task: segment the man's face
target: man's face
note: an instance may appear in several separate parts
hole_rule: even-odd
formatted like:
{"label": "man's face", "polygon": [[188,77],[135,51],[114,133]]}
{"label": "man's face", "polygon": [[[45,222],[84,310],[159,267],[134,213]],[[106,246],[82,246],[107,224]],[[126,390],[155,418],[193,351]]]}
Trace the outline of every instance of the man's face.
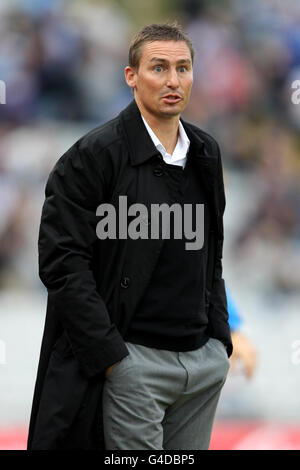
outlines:
{"label": "man's face", "polygon": [[136,101],[142,111],[144,110],[158,118],[166,118],[179,115],[185,108],[189,100],[193,79],[193,74],[191,54],[188,45],[183,41],[156,41],[145,43],[142,47],[139,67],[138,71],[126,66],[125,73],[128,85],[134,88]]}

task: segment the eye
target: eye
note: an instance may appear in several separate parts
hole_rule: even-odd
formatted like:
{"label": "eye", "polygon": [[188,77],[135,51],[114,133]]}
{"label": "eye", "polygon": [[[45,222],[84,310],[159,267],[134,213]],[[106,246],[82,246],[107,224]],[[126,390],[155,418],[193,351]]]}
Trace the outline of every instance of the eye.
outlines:
{"label": "eye", "polygon": [[158,65],[157,64],[154,68],[155,71],[160,72],[163,70],[162,66]]}
{"label": "eye", "polygon": [[180,72],[185,72],[187,70],[186,66],[180,66],[179,69]]}

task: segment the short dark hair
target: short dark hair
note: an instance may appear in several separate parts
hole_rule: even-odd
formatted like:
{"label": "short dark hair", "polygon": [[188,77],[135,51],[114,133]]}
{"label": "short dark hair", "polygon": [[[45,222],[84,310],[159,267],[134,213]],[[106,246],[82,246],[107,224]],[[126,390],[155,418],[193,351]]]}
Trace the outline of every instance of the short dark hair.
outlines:
{"label": "short dark hair", "polygon": [[191,54],[192,62],[193,64],[194,55],[194,51],[193,46],[191,41],[188,37],[184,32],[181,26],[175,21],[171,23],[151,24],[144,27],[134,36],[130,44],[129,55],[129,65],[134,68],[138,69],[141,55],[141,48],[146,42],[163,41],[184,41],[189,48]]}

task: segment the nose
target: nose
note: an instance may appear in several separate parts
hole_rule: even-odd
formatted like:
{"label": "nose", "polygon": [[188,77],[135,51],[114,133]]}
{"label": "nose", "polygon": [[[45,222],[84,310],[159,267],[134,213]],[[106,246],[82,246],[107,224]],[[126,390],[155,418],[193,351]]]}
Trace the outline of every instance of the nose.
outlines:
{"label": "nose", "polygon": [[177,73],[176,69],[170,69],[168,73],[167,80],[167,81],[166,85],[171,88],[176,88],[179,86],[179,82]]}

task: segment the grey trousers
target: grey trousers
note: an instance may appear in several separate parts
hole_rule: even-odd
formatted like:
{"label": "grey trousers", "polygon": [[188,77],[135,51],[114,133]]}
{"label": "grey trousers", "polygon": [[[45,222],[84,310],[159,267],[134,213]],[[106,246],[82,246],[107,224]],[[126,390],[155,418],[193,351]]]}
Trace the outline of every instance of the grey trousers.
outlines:
{"label": "grey trousers", "polygon": [[206,344],[197,350],[185,352],[176,352],[151,348],[126,342],[130,354],[115,365],[104,384],[103,395],[103,418],[105,445],[107,450],[207,450],[209,446],[213,423],[218,402],[229,368],[229,361],[225,347],[221,341],[211,338]]}

